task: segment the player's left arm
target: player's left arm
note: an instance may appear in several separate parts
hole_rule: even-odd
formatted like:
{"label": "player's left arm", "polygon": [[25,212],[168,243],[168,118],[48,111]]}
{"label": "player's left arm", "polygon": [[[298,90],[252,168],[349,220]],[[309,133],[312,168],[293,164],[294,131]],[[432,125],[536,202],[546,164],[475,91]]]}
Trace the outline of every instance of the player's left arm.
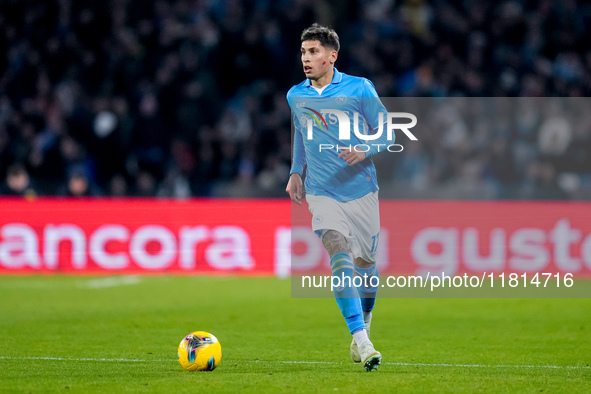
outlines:
{"label": "player's left arm", "polygon": [[[385,129],[387,121],[387,110],[378,95],[372,82],[368,79],[364,79],[364,83],[362,87],[362,92],[360,96],[361,110],[363,116],[373,134],[376,134],[380,127],[382,128],[382,133],[377,139],[368,141],[367,142],[370,148],[366,154],[368,158],[379,152],[386,149],[383,147],[379,150],[378,146],[385,146],[394,143],[395,135],[393,135],[392,141],[388,140],[388,134]],[[382,124],[380,124],[380,114],[382,114]]]}
{"label": "player's left arm", "polygon": [[[374,86],[368,79],[364,79],[360,89],[359,97],[360,99],[360,112],[369,126],[371,130],[375,132],[379,127],[379,114],[383,112],[383,123],[387,118],[387,110],[379,98]],[[389,142],[387,139],[387,133],[383,132],[379,138],[371,141],[369,145],[370,149],[366,152],[362,150],[349,147],[340,147],[341,151],[339,158],[344,160],[350,165],[354,165],[379,152],[377,145],[387,145]]]}
{"label": "player's left arm", "polygon": [[359,151],[355,149],[351,149],[350,147],[338,147],[342,151],[337,158],[345,160],[350,166],[357,164],[362,161],[366,158],[366,153],[363,151]]}

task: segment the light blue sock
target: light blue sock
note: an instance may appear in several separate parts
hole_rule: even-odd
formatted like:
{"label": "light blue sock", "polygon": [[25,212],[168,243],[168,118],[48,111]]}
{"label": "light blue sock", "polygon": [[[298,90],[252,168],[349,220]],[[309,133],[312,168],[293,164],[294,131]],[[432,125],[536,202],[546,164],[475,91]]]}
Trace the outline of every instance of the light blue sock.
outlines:
{"label": "light blue sock", "polygon": [[[372,311],[374,306],[377,292],[378,288],[378,279],[370,279],[373,277],[377,277],[379,280],[379,273],[376,263],[372,267],[366,268],[360,268],[356,266],[354,267],[356,275],[363,278],[367,275],[367,279],[363,282],[369,286],[363,286],[358,288],[358,293],[361,300],[362,310],[366,312]],[[371,286],[372,282],[377,286]]]}
{"label": "light blue sock", "polygon": [[345,286],[335,287],[334,291],[336,301],[346,322],[351,334],[366,327],[363,318],[361,303],[357,290],[353,285],[354,269],[354,264],[349,254],[345,252],[337,252],[331,259],[332,274],[340,279],[342,285],[344,281]]}

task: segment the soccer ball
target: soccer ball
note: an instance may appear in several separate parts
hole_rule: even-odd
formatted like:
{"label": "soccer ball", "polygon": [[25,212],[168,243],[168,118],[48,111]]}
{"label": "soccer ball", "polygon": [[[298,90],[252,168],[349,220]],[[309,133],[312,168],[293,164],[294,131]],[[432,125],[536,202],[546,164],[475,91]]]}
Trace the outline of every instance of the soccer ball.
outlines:
{"label": "soccer ball", "polygon": [[221,345],[217,339],[213,334],[203,331],[195,331],[184,337],[180,343],[178,349],[179,362],[183,368],[189,371],[213,371],[220,363],[222,355]]}

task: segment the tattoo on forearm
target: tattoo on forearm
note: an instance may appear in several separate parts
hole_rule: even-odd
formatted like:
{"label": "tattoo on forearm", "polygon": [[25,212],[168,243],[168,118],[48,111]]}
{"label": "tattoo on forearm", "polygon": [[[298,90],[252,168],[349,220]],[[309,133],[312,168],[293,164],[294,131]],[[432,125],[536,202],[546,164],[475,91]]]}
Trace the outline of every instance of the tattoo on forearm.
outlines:
{"label": "tattoo on forearm", "polygon": [[322,238],[323,243],[331,258],[335,254],[339,252],[349,252],[349,250],[346,239],[341,233],[335,230],[329,230],[325,232]]}

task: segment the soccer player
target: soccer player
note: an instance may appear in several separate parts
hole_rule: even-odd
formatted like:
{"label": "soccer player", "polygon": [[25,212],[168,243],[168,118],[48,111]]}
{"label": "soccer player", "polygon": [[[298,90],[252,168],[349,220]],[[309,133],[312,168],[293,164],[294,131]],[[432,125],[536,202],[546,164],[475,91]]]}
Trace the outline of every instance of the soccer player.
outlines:
{"label": "soccer player", "polygon": [[[334,288],[335,298],[353,338],[350,348],[352,360],[357,363],[361,362],[366,371],[376,370],[381,362],[381,355],[374,347],[369,338],[369,332],[379,276],[376,264],[376,255],[380,227],[376,171],[371,156],[381,150],[374,142],[385,142],[386,132],[376,141],[363,140],[351,132],[348,141],[339,140],[339,123],[344,119],[337,116],[339,112],[351,115],[357,113],[373,131],[380,127],[380,114],[386,111],[369,79],[347,75],[334,68],[340,46],[337,32],[327,27],[314,24],[302,32],[301,39],[301,59],[306,80],[288,90],[287,99],[291,108],[295,127],[293,161],[288,184],[286,190],[292,201],[300,205],[305,197],[312,215],[312,228],[320,237],[330,257],[333,276],[343,277],[343,286]],[[356,288],[353,283],[354,274],[366,279],[362,287]],[[302,181],[302,175],[307,165],[305,187]]]}

